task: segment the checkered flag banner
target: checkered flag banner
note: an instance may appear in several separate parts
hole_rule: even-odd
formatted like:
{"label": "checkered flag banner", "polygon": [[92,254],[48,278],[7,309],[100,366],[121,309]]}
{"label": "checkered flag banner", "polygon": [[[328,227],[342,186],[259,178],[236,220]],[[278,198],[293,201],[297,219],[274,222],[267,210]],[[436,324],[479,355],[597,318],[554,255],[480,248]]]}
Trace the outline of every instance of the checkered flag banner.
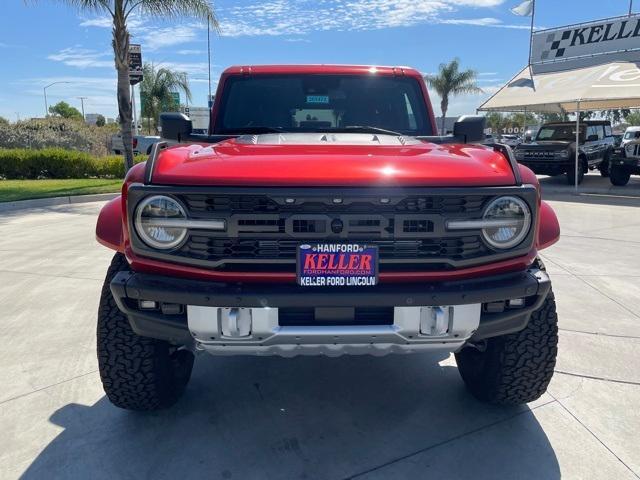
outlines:
{"label": "checkered flag banner", "polygon": [[534,4],[535,0],[526,0],[517,6],[510,9],[512,13],[519,16],[523,16],[527,17],[532,16],[533,12]]}
{"label": "checkered flag banner", "polygon": [[565,47],[569,46],[571,42],[571,30],[551,33],[546,36],[546,46],[548,47],[541,52],[540,59],[544,61],[549,60],[559,59],[563,57],[565,53]]}

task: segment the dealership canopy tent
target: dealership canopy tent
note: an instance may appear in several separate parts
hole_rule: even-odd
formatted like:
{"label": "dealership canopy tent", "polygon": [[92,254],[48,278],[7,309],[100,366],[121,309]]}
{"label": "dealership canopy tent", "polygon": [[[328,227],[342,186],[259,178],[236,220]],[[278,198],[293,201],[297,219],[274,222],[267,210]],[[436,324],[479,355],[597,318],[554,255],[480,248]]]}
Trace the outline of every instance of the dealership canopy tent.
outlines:
{"label": "dealership canopy tent", "polygon": [[526,67],[479,108],[480,111],[555,113],[640,107],[640,63],[632,62],[612,62],[604,64],[568,70],[544,72],[536,68]]}
{"label": "dealership canopy tent", "polygon": [[[549,68],[539,65],[525,68],[478,109],[479,111],[557,113],[640,107],[640,64],[636,62],[622,61],[606,63],[562,70]],[[576,148],[575,169],[575,191],[578,191],[579,152]],[[576,144],[580,132],[578,115],[576,119]]]}

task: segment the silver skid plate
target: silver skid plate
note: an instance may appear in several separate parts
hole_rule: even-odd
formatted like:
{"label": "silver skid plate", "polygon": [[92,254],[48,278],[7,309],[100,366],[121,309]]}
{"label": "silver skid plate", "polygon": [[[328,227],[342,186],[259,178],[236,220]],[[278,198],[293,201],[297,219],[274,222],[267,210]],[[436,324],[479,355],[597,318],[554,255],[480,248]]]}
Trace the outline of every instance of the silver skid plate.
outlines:
{"label": "silver skid plate", "polygon": [[247,308],[187,306],[188,326],[198,348],[217,355],[277,355],[284,356],[307,355],[319,355],[338,356],[344,354],[364,354],[383,355],[389,353],[409,353],[435,349],[454,351],[460,348],[479,326],[481,304],[470,305],[409,307],[395,307],[392,325],[352,326],[348,325],[332,326],[279,326],[277,308]]}

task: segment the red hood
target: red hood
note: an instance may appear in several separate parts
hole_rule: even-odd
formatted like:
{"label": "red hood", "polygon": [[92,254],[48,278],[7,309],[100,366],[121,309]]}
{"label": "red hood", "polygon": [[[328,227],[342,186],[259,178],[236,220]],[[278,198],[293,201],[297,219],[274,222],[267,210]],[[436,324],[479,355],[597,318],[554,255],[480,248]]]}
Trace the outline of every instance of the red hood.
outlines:
{"label": "red hood", "polygon": [[153,184],[178,185],[281,186],[395,186],[435,186],[440,187],[471,186],[506,186],[515,184],[513,172],[508,161],[500,154],[486,147],[469,145],[441,145],[419,142],[409,145],[383,145],[334,143],[330,144],[253,144],[234,139],[213,145],[181,145],[162,151],[155,164],[152,179]]}

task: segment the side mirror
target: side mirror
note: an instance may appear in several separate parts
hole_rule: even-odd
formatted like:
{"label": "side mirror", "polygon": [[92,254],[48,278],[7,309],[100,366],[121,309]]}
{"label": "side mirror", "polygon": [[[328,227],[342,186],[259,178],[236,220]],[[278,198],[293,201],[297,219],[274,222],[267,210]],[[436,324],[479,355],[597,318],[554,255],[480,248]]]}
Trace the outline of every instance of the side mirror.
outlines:
{"label": "side mirror", "polygon": [[599,139],[598,135],[596,134],[592,134],[594,135],[589,135],[586,140],[588,142],[598,141]]}
{"label": "side mirror", "polygon": [[464,143],[475,143],[484,141],[485,137],[485,128],[486,118],[483,116],[476,116],[466,115],[461,117],[455,122],[454,127],[453,136],[459,138],[464,138]]}
{"label": "side mirror", "polygon": [[192,135],[192,121],[185,115],[181,113],[170,112],[168,113],[161,113],[160,118],[161,130],[162,138],[179,142],[186,140]]}

